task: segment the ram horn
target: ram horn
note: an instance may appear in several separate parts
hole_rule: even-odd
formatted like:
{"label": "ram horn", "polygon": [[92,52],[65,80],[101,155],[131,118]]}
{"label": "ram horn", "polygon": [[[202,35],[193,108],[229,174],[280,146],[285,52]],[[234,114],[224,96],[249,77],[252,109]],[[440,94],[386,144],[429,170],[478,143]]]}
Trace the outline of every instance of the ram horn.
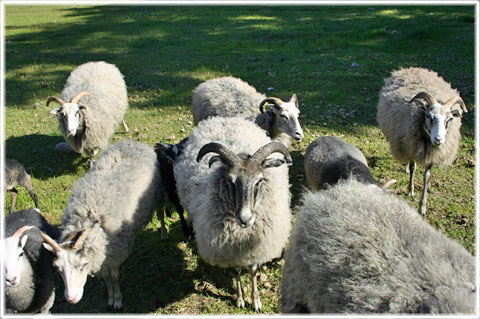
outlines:
{"label": "ram horn", "polygon": [[11,237],[19,238],[22,237],[23,233],[28,230],[30,230],[36,227],[34,226],[24,226],[20,228],[16,231],[15,232]]}
{"label": "ram horn", "polygon": [[290,154],[287,148],[282,144],[278,142],[271,142],[259,148],[253,155],[252,154],[251,160],[258,161],[259,163],[263,163],[267,157],[273,153],[277,153],[276,152],[280,153],[284,155],[288,164],[292,164],[292,159]]}
{"label": "ram horn", "polygon": [[54,240],[49,236],[46,234],[42,232],[40,232],[41,235],[45,242],[49,245],[57,252],[61,251],[62,249],[55,240]]}
{"label": "ram horn", "polygon": [[66,102],[61,99],[58,97],[54,96],[50,96],[50,98],[49,96],[46,103],[47,107],[50,103],[50,102],[54,101],[61,105],[62,107]]}
{"label": "ram horn", "polygon": [[92,229],[86,229],[82,231],[75,242],[72,247],[73,250],[79,250],[81,247],[82,249],[83,244],[87,238],[91,230]]}
{"label": "ram horn", "polygon": [[88,96],[92,95],[88,92],[84,91],[81,92],[76,95],[76,96],[71,99],[71,103],[79,104],[78,103],[78,99],[79,101],[80,97],[84,96]]}
{"label": "ram horn", "polygon": [[212,143],[205,144],[200,150],[197,157],[197,162],[198,162],[202,159],[205,154],[212,152],[217,153],[222,159],[225,163],[231,167],[235,165],[238,161],[238,157],[229,149],[225,146],[219,143],[214,142],[210,142]]}
{"label": "ram horn", "polygon": [[420,92],[412,98],[409,102],[410,103],[414,101],[414,100],[421,99],[425,100],[428,104],[429,105],[435,104],[438,103],[437,99],[430,94],[425,92]]}
{"label": "ram horn", "polygon": [[455,104],[459,104],[463,111],[466,113],[468,112],[468,110],[465,105],[463,99],[459,96],[457,96],[450,99],[445,102],[445,106],[452,108]]}
{"label": "ram horn", "polygon": [[280,99],[275,97],[271,97],[264,99],[260,104],[259,109],[262,114],[264,113],[264,107],[265,103],[270,103],[274,105],[275,107],[280,108],[281,104],[282,104],[285,102]]}

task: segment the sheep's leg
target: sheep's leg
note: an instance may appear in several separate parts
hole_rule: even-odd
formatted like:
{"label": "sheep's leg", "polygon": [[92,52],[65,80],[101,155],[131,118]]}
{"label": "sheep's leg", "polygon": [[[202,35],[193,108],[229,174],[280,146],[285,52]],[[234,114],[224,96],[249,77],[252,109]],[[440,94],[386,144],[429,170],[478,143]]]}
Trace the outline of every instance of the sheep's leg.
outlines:
{"label": "sheep's leg", "polygon": [[35,204],[35,207],[38,208],[38,198],[33,189],[33,186],[30,177],[27,177],[29,178],[25,180],[25,186],[27,190]]}
{"label": "sheep's leg", "polygon": [[187,240],[191,238],[192,232],[191,228],[188,225],[185,219],[184,215],[184,211],[182,209],[181,213],[179,210],[178,213],[180,217],[180,218],[182,229],[184,236]]}
{"label": "sheep's leg", "polygon": [[102,271],[102,277],[103,277],[107,287],[108,299],[108,307],[113,307],[114,301],[114,296],[113,283],[110,274],[110,270],[108,269]]}
{"label": "sheep's leg", "polygon": [[243,299],[244,293],[243,288],[241,282],[241,268],[237,268],[236,270],[237,272],[236,277],[237,295],[237,299],[236,303],[238,308],[243,308],[245,307],[245,303],[244,298]]}
{"label": "sheep's leg", "polygon": [[122,121],[122,122],[125,132],[129,132],[129,129],[125,121],[124,120],[123,118]]}
{"label": "sheep's leg", "polygon": [[123,297],[120,289],[119,282],[119,271],[118,267],[116,267],[110,271],[112,282],[113,280],[114,299],[114,303],[113,305],[114,309],[120,309],[123,307],[122,300]]}
{"label": "sheep's leg", "polygon": [[257,275],[258,265],[254,264],[251,269],[252,289],[252,302],[254,306],[255,311],[257,312],[261,312],[262,310],[262,306],[257,285]]}
{"label": "sheep's leg", "polygon": [[416,169],[416,164],[415,162],[411,162],[410,164],[409,162],[408,168],[410,173],[409,188],[409,196],[413,196],[414,194],[414,173]]}
{"label": "sheep's leg", "polygon": [[94,160],[95,159],[93,159],[96,154],[97,154],[98,150],[99,149],[95,148],[91,150],[89,150],[89,168],[92,168]]}
{"label": "sheep's leg", "polygon": [[432,164],[430,164],[425,171],[424,176],[424,186],[422,195],[419,206],[419,213],[423,216],[421,217],[426,217],[426,211],[427,193],[428,185],[430,180]]}
{"label": "sheep's leg", "polygon": [[18,191],[14,188],[8,191],[11,193],[11,202],[10,213],[13,213],[15,209],[16,197],[17,197]]}
{"label": "sheep's leg", "polygon": [[54,303],[55,297],[55,290],[54,288],[48,300],[45,304],[41,309],[40,312],[43,314],[48,313],[46,314],[50,313],[50,309],[51,309]]}
{"label": "sheep's leg", "polygon": [[161,240],[165,240],[168,239],[168,235],[167,230],[165,224],[165,219],[164,221],[165,215],[165,209],[161,209],[160,212],[161,231]]}

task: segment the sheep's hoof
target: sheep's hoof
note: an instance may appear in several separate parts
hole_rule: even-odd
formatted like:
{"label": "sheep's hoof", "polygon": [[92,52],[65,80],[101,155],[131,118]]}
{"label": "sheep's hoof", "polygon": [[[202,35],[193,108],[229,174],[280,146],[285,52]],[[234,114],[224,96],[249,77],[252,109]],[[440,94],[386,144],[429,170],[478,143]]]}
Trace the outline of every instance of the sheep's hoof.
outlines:
{"label": "sheep's hoof", "polygon": [[419,211],[418,211],[420,215],[424,218],[426,217],[426,208],[425,206],[421,206],[419,209]]}
{"label": "sheep's hoof", "polygon": [[122,300],[118,299],[116,299],[113,306],[114,309],[117,310],[121,309],[123,307]]}
{"label": "sheep's hoof", "polygon": [[162,239],[160,240],[167,240],[168,238],[168,234],[166,229],[164,228],[162,228],[160,232],[161,232],[160,238]]}
{"label": "sheep's hoof", "polygon": [[412,189],[410,192],[409,190],[408,196],[413,197],[414,196],[414,192]]}
{"label": "sheep's hoof", "polygon": [[67,142],[60,142],[55,146],[55,150],[63,152],[74,152],[74,151],[71,147]]}
{"label": "sheep's hoof", "polygon": [[256,298],[253,300],[254,306],[254,308],[256,312],[262,312],[262,304],[260,300],[260,298]]}
{"label": "sheep's hoof", "polygon": [[237,297],[236,304],[238,308],[244,308],[245,306],[245,302],[243,298],[239,297]]}

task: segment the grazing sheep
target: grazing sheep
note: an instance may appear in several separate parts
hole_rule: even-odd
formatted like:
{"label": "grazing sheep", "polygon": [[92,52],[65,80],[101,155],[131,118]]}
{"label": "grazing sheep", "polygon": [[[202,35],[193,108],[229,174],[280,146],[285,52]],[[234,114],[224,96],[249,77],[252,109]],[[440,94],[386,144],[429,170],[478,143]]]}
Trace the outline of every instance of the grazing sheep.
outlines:
{"label": "grazing sheep", "polygon": [[149,223],[154,212],[165,197],[156,155],[152,147],[134,141],[124,140],[106,148],[95,162],[89,172],[76,183],[64,211],[59,244],[45,235],[46,247],[55,253],[54,265],[58,270],[65,285],[65,299],[71,303],[78,303],[82,297],[84,285],[89,274],[101,274],[106,283],[108,292],[108,305],[117,309],[122,307],[122,295],[119,285],[119,267],[129,255],[134,245],[134,234]]}
{"label": "grazing sheep", "polygon": [[242,268],[251,269],[252,285],[252,302],[256,311],[261,311],[262,307],[257,286],[257,270],[260,265],[280,256],[288,238],[291,227],[290,194],[289,190],[288,167],[284,163],[291,163],[291,158],[286,147],[280,143],[271,141],[264,131],[252,122],[239,118],[212,117],[199,123],[185,143],[182,154],[175,161],[174,170],[178,193],[182,204],[187,210],[192,221],[199,253],[206,262],[212,265],[226,268],[233,267],[237,269],[237,307],[245,307],[243,288],[240,282],[240,273]]}
{"label": "grazing sheep", "polygon": [[325,136],[315,139],[306,149],[304,160],[304,166],[306,175],[307,183],[313,190],[325,189],[329,186],[335,185],[341,180],[345,180],[351,178],[369,185],[377,185],[376,181],[369,170],[366,158],[359,149],[335,136]]}
{"label": "grazing sheep", "polygon": [[20,185],[25,187],[30,195],[36,206],[38,209],[38,198],[34,191],[30,175],[26,171],[22,164],[15,160],[11,159],[5,159],[5,190],[11,193],[11,202],[10,213],[13,213],[15,210],[16,197],[18,192],[15,188],[15,186]]}
{"label": "grazing sheep", "polygon": [[2,240],[3,246],[5,289],[6,312],[17,313],[48,313],[54,302],[55,296],[55,271],[52,266],[53,255],[42,247],[43,240],[39,231],[45,232],[53,238],[57,237],[56,232],[41,215],[39,209],[32,208],[12,213],[5,217],[5,239]]}
{"label": "grazing sheep", "polygon": [[273,97],[268,98],[263,94],[259,93],[251,86],[247,83],[237,78],[231,77],[221,77],[204,82],[197,87],[194,92],[192,104],[192,111],[195,125],[201,121],[211,116],[234,117],[241,117],[256,123],[262,128],[267,131],[271,138],[282,143],[288,147],[290,144],[290,137],[293,137],[296,141],[300,141],[304,136],[301,126],[298,119],[300,111],[298,107],[297,97],[294,93],[289,102],[285,102],[278,98]]}
{"label": "grazing sheep", "polygon": [[[173,169],[173,163],[180,154],[182,148],[187,138],[184,138],[181,142],[175,145],[171,144],[161,143],[162,142],[156,144],[155,149],[160,167],[163,186],[166,192],[169,201],[175,206],[176,210],[179,215],[184,236],[188,240],[192,234],[192,229],[187,223],[184,217],[184,208],[181,206],[176,187]],[[160,215],[161,227],[161,239],[167,239],[168,237],[164,219],[163,209]],[[172,217],[169,211],[165,206],[164,210],[168,217]]]}
{"label": "grazing sheep", "polygon": [[[59,130],[73,151],[81,154],[85,153],[89,155],[90,167],[96,153],[107,146],[109,140],[121,120],[127,132],[128,128],[123,118],[128,106],[127,90],[123,76],[116,66],[105,62],[88,62],[77,67],[70,75],[62,92],[61,98],[53,96],[47,99],[47,106],[53,101],[61,105],[49,113],[58,115]],[[64,143],[56,145],[56,149],[65,149]]]}
{"label": "grazing sheep", "polygon": [[420,68],[413,67],[392,72],[392,76],[385,80],[385,86],[380,90],[377,114],[377,120],[382,131],[389,143],[391,151],[395,159],[408,163],[410,172],[409,195],[413,196],[414,192],[413,177],[417,162],[426,166],[423,191],[419,206],[419,213],[425,216],[426,212],[427,190],[430,178],[430,172],[433,165],[440,167],[449,166],[455,160],[461,135],[460,131],[462,115],[467,109],[457,90],[451,88],[449,84],[435,72]]}
{"label": "grazing sheep", "polygon": [[475,261],[473,256],[461,245],[430,226],[406,201],[356,181],[347,181],[320,192],[306,192],[299,210],[295,229],[292,233],[290,245],[286,253],[281,286],[281,310],[285,313],[305,312],[334,314],[343,313],[363,314],[368,313],[424,313],[439,314],[444,313],[471,314],[475,313]]}

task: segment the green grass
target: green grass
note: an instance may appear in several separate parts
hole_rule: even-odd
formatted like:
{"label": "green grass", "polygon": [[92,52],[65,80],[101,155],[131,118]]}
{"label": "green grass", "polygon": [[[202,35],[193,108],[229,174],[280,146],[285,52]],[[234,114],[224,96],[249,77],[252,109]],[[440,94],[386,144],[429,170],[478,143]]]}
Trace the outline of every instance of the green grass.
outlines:
{"label": "green grass", "polygon": [[[303,155],[308,144],[321,135],[336,135],[357,146],[366,155],[374,176],[381,182],[394,178],[399,181],[390,190],[417,207],[421,191],[423,168],[419,169],[416,178],[416,193],[413,199],[407,197],[408,174],[404,173],[404,165],[393,160],[387,143],[377,126],[375,114],[379,91],[390,71],[409,66],[419,66],[435,70],[458,88],[470,111],[463,119],[462,140],[457,160],[450,168],[433,168],[427,211],[428,222],[462,244],[471,252],[475,252],[475,224],[474,49],[474,6],[342,6],[288,7],[272,6],[214,7],[81,6],[7,5],[5,13],[5,157],[20,160],[31,174],[44,216],[57,227],[74,183],[88,171],[87,157],[55,152],[54,145],[62,141],[56,122],[45,102],[48,95],[59,95],[70,72],[78,65],[88,61],[104,60],[117,65],[124,75],[128,88],[130,108],[125,117],[131,131],[126,134],[120,126],[111,142],[127,137],[153,146],[158,141],[177,142],[190,133],[193,126],[190,106],[193,88],[207,79],[227,75],[241,78],[263,92],[286,99],[296,92],[301,104],[301,120],[306,139],[290,148],[295,163],[291,169],[292,207],[296,206],[305,183]],[[209,266],[198,257],[195,241],[184,243],[178,218],[167,220],[171,239],[162,242],[157,231],[160,223],[155,219],[138,235],[134,252],[121,268],[121,285],[124,296],[124,312],[174,314],[253,313],[251,307],[241,310],[235,307],[232,271]],[[106,288],[102,280],[94,278],[87,281],[83,299],[76,305],[68,305],[63,297],[63,282],[58,284],[54,313],[110,313],[106,306]],[[262,268],[261,297],[265,313],[277,313],[281,268],[277,260]],[[17,209],[29,208],[33,204],[26,191],[21,187],[17,202]],[[5,213],[10,208],[10,195],[5,195]],[[246,273],[242,278],[249,288],[250,278]]]}

